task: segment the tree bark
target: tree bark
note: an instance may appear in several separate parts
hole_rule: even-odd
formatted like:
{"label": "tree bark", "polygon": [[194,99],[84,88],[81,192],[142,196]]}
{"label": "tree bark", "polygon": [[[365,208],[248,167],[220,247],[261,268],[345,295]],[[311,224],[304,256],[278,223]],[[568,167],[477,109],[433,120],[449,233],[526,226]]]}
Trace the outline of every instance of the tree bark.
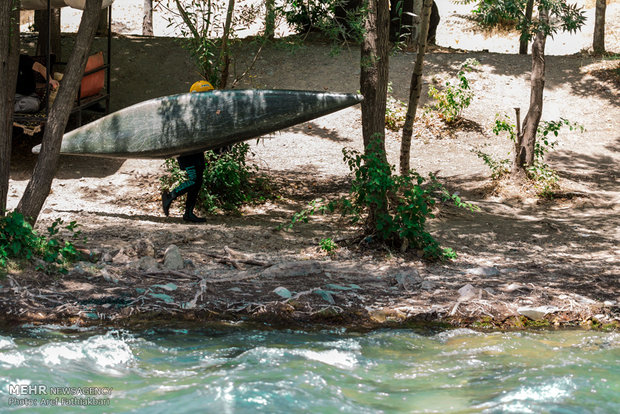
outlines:
{"label": "tree bark", "polygon": [[[532,20],[534,1],[535,0],[528,0],[525,11],[525,19],[527,24],[529,25]],[[529,39],[527,39],[521,38],[520,41],[519,54],[527,55],[528,46],[529,42]]]}
{"label": "tree bark", "polygon": [[[369,0],[368,5],[367,16],[365,22],[365,35],[361,47],[361,58],[360,62],[361,70],[360,78],[361,92],[365,99],[361,102],[362,113],[362,123],[363,141],[366,155],[370,155],[373,150],[387,163],[387,159],[385,151],[385,116],[389,68],[389,3],[384,0]],[[387,198],[383,201],[370,206],[369,213],[366,223],[367,229],[376,229],[377,216],[387,209]],[[378,141],[376,146],[369,146],[374,141]]]}
{"label": "tree bark", "polygon": [[273,39],[275,35],[275,0],[266,0],[265,3],[266,12],[265,17],[265,37],[269,39]]}
{"label": "tree bark", "polygon": [[596,54],[601,54],[605,52],[605,22],[606,4],[606,0],[596,0],[595,19],[595,23],[593,41],[593,49]]}
{"label": "tree bark", "polygon": [[220,71],[219,78],[219,84],[214,86],[220,89],[226,88],[228,80],[230,61],[230,54],[228,48],[233,16],[234,14],[235,0],[229,0],[225,23],[224,29],[221,41],[221,46],[219,62],[219,67]]}
{"label": "tree bark", "polygon": [[400,174],[404,176],[409,174],[410,166],[410,152],[413,129],[413,125],[415,120],[417,109],[421,94],[424,59],[426,50],[431,11],[433,4],[433,0],[424,0],[423,5],[421,26],[420,27],[420,35],[418,38],[418,50],[411,80],[408,108],[403,128],[400,153]]}
{"label": "tree bark", "polygon": [[69,59],[65,73],[56,98],[50,112],[43,137],[41,151],[35,166],[32,177],[17,208],[30,222],[34,224],[50,191],[52,182],[56,171],[62,139],[70,113],[74,103],[84,71],[96,29],[101,10],[102,0],[86,0],[86,5],[84,10],[72,53]]}
{"label": "tree bark", "polygon": [[389,11],[387,2],[379,0],[370,0],[368,7],[368,16],[365,22],[365,36],[361,46],[361,71],[360,78],[361,92],[364,97],[361,105],[362,109],[362,123],[363,139],[365,149],[375,139],[380,139],[383,143],[382,147],[384,148],[385,126],[385,115],[389,67],[389,44],[388,40],[389,20]]}
{"label": "tree bark", "polygon": [[0,2],[0,217],[4,215],[6,209],[9,185],[12,136],[12,126],[20,46],[19,23],[20,0]]}
{"label": "tree bark", "polygon": [[[533,165],[534,159],[534,151],[536,140],[537,131],[542,114],[543,104],[543,96],[545,80],[545,52],[546,34],[540,31],[536,34],[532,47],[532,61],[530,105],[527,113],[524,119],[521,133],[517,135],[517,139],[515,145],[515,156],[513,161],[512,172],[514,176],[525,175],[527,166]],[[548,24],[549,19],[547,10],[543,8],[539,8],[539,18],[541,22]]]}
{"label": "tree bark", "polygon": [[144,14],[143,19],[142,34],[145,36],[154,36],[153,27],[153,0],[144,0],[143,5],[143,12]]}

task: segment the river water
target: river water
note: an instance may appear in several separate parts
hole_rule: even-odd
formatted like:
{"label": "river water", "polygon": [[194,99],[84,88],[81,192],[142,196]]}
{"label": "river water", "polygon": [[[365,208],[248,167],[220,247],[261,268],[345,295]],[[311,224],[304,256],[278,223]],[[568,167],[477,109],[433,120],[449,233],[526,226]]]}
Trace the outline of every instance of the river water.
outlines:
{"label": "river water", "polygon": [[440,331],[384,330],[362,333],[331,331],[316,332],[230,328],[211,328],[198,331],[174,330],[151,330],[139,332],[27,327],[0,333],[0,412],[55,413],[79,412],[140,413],[309,413],[505,413],[620,413],[620,334],[578,330],[482,333],[463,329]]}

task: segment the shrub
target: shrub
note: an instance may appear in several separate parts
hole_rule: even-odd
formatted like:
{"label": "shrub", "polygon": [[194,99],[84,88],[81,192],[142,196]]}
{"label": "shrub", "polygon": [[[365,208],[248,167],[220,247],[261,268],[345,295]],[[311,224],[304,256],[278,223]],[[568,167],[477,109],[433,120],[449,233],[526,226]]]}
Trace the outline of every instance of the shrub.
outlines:
{"label": "shrub", "polygon": [[338,210],[356,224],[367,216],[371,208],[377,212],[375,228],[366,228],[368,241],[375,238],[387,244],[403,247],[411,246],[420,251],[426,259],[448,259],[456,257],[456,253],[450,248],[442,248],[425,228],[426,221],[434,216],[432,211],[437,199],[451,201],[457,206],[477,210],[475,206],[462,202],[458,196],[449,193],[431,173],[428,183],[421,175],[413,171],[407,176],[394,175],[395,167],[384,161],[383,154],[375,149],[373,142],[368,154],[362,154],[354,150],[343,149],[344,161],[348,164],[353,176],[352,184],[349,196],[328,203],[322,206],[317,206],[317,200],[312,202],[310,208],[303,210],[295,215],[288,227],[292,227],[297,222],[307,222],[309,216],[321,212],[332,212]]}
{"label": "shrub", "polygon": [[478,61],[474,59],[468,59],[462,64],[457,76],[458,80],[454,84],[450,81],[446,82],[444,89],[440,91],[433,86],[430,86],[428,95],[436,101],[432,106],[446,123],[451,124],[455,122],[461,118],[462,111],[470,105],[473,99],[474,94],[470,87],[469,81],[464,73],[471,71],[473,66],[479,65]]}
{"label": "shrub", "polygon": [[[79,254],[74,245],[69,241],[65,241],[58,236],[64,222],[60,219],[55,220],[47,230],[47,236],[40,236],[24,218],[21,213],[14,211],[0,218],[0,270],[6,268],[11,260],[32,260],[36,258],[42,259],[45,264],[37,268],[50,272],[57,272],[66,273],[66,266],[77,260]],[[71,233],[71,238],[76,239],[81,233],[76,230],[78,226],[74,221],[63,227]]]}
{"label": "shrub", "polygon": [[[227,211],[236,211],[244,204],[258,203],[273,198],[273,190],[269,181],[266,177],[257,175],[258,167],[250,165],[245,161],[251,149],[247,143],[240,143],[231,146],[229,150],[221,152],[205,151],[206,166],[203,178],[203,186],[199,195],[197,207],[207,212],[212,213],[219,209]],[[178,163],[175,159],[169,159],[165,161],[164,168],[167,174],[160,178],[161,190],[171,190],[185,179],[185,173],[179,168]]]}

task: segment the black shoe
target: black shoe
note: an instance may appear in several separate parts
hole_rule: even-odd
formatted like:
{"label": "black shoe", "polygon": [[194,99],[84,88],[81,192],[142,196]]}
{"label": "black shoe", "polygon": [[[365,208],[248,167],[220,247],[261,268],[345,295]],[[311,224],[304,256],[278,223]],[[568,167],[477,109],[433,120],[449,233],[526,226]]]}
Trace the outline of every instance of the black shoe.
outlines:
{"label": "black shoe", "polygon": [[162,206],[165,216],[169,216],[169,209],[174,198],[173,195],[166,191],[165,190],[162,194]]}
{"label": "black shoe", "polygon": [[206,222],[206,218],[197,217],[193,212],[188,212],[190,213],[185,213],[183,216],[183,220],[188,222],[201,223]]}

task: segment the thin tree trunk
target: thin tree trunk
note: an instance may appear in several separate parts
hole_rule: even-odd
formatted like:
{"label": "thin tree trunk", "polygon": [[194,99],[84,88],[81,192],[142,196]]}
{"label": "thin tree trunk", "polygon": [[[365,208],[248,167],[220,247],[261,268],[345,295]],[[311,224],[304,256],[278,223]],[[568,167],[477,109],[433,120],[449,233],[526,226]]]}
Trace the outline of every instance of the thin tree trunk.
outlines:
{"label": "thin tree trunk", "polygon": [[229,0],[224,29],[221,41],[221,46],[219,63],[220,67],[220,78],[219,85],[215,85],[222,90],[226,87],[229,73],[230,59],[228,48],[228,43],[230,35],[235,4],[235,0]]}
{"label": "thin tree trunk", "polygon": [[[534,161],[534,151],[537,131],[542,114],[543,104],[543,96],[545,80],[545,51],[546,35],[540,30],[536,35],[532,47],[532,61],[530,105],[527,113],[524,119],[521,133],[517,135],[517,140],[515,144],[515,156],[513,163],[512,171],[513,175],[522,175],[526,173],[526,167],[532,165]],[[539,18],[541,22],[548,24],[549,19],[547,9],[539,8]]]}
{"label": "thin tree trunk", "polygon": [[389,66],[389,48],[388,37],[385,32],[389,29],[389,10],[386,2],[379,0],[370,0],[368,7],[368,16],[365,23],[366,34],[361,46],[361,72],[360,79],[361,91],[364,97],[361,105],[362,109],[362,123],[363,139],[365,149],[375,139],[379,139],[384,143],[385,129],[385,115]]}
{"label": "thin tree trunk", "polygon": [[60,86],[57,97],[51,109],[43,137],[42,146],[32,177],[17,208],[30,222],[34,224],[50,191],[52,182],[57,168],[62,138],[84,71],[97,26],[98,20],[101,10],[102,0],[86,0],[86,5],[84,10],[72,53],[67,64],[67,68]]}
{"label": "thin tree trunk", "polygon": [[[533,9],[534,4],[534,0],[528,0],[525,11],[525,19],[528,25],[532,21]],[[519,54],[521,54],[526,55],[528,49],[529,39],[521,37],[520,41]]]}
{"label": "thin tree trunk", "polygon": [[143,19],[142,34],[145,36],[153,36],[153,0],[144,0],[143,5],[143,11],[144,15]]}
{"label": "thin tree trunk", "polygon": [[3,216],[7,206],[8,189],[9,187],[13,113],[18,67],[20,43],[19,28],[19,20],[20,0],[0,2],[0,216]]}
{"label": "thin tree trunk", "polygon": [[409,100],[407,112],[403,129],[400,153],[400,172],[403,176],[409,174],[410,166],[410,152],[413,129],[413,125],[415,120],[417,109],[421,94],[423,68],[427,42],[427,38],[433,1],[431,0],[424,0],[422,14],[422,19],[420,29],[420,35],[418,38],[418,50],[411,80]]}
{"label": "thin tree trunk", "polygon": [[[360,78],[361,92],[364,97],[361,105],[362,111],[362,123],[363,141],[366,155],[371,155],[369,151],[376,150],[387,164],[387,159],[385,151],[385,116],[389,67],[389,3],[383,0],[369,0],[365,24],[365,35],[361,47],[361,58],[360,62],[361,70]],[[369,230],[376,228],[377,216],[387,209],[387,199],[370,206],[366,225]],[[371,148],[370,144],[376,140],[378,145]]]}
{"label": "thin tree trunk", "polygon": [[269,39],[273,39],[275,35],[275,0],[266,0],[265,3],[266,12],[265,17],[265,37]]}
{"label": "thin tree trunk", "polygon": [[605,22],[606,4],[606,0],[596,0],[595,19],[595,23],[593,41],[593,49],[595,53],[600,54],[605,53]]}

